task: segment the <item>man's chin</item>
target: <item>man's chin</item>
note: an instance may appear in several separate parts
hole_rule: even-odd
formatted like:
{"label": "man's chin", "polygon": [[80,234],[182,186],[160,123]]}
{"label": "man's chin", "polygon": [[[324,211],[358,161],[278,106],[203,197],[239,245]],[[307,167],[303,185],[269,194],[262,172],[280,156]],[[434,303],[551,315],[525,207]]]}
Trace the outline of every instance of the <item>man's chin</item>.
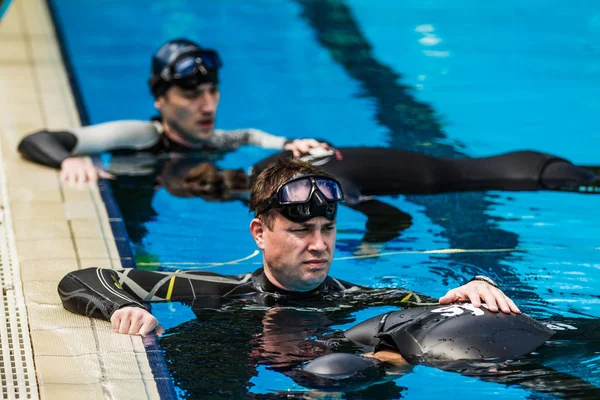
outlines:
{"label": "man's chin", "polygon": [[320,285],[327,277],[327,269],[317,271],[313,271],[306,275],[303,280],[303,284],[304,288],[302,291],[309,291],[314,289]]}
{"label": "man's chin", "polygon": [[214,128],[209,128],[211,129],[204,129],[197,131],[195,135],[194,135],[197,140],[204,140],[209,139],[214,136]]}

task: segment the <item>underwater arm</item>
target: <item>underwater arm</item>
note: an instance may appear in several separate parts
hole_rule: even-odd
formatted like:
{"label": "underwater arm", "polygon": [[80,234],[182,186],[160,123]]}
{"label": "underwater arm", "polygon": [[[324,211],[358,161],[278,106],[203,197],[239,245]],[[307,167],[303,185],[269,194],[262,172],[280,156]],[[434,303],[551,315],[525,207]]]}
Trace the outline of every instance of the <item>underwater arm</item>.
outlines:
{"label": "underwater arm", "polygon": [[412,217],[393,206],[375,199],[363,201],[355,203],[346,203],[345,205],[354,210],[361,212],[367,216],[366,231],[362,241],[369,243],[380,243],[389,241],[399,236],[399,232],[411,226]]}

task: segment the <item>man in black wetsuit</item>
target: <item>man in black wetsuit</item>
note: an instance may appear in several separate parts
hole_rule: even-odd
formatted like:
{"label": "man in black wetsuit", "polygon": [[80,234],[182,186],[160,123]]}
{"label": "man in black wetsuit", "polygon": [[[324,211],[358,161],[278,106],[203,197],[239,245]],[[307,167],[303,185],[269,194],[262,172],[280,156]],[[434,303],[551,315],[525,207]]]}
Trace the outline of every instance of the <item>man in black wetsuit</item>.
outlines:
{"label": "man in black wetsuit", "polygon": [[[59,284],[59,294],[66,309],[84,315],[110,320],[115,331],[131,334],[146,334],[158,327],[158,321],[144,306],[143,302],[162,301],[183,301],[191,303],[195,307],[218,308],[228,301],[236,301],[265,304],[285,302],[342,302],[344,297],[363,290],[383,302],[407,305],[432,301],[414,293],[400,290],[383,291],[371,290],[328,276],[335,246],[337,205],[344,198],[339,183],[317,168],[302,162],[284,159],[270,165],[256,179],[250,199],[250,209],[256,215],[250,224],[250,231],[263,256],[263,267],[253,273],[236,276],[225,276],[202,271],[160,272],[135,269],[115,270],[93,268],[69,273]],[[482,299],[491,311],[520,312],[517,307],[489,278],[478,276],[468,283],[450,291],[438,301],[441,305],[468,299],[475,307],[480,307]]]}
{"label": "man in black wetsuit", "polygon": [[289,140],[254,129],[242,129],[230,131],[214,129],[215,119],[220,97],[218,72],[222,64],[216,51],[203,48],[198,44],[185,39],[174,39],[164,44],[152,58],[151,77],[149,81],[150,89],[155,99],[154,104],[161,116],[151,121],[123,120],[76,128],[68,131],[51,131],[43,130],[27,136],[20,143],[18,149],[25,158],[40,164],[61,169],[61,179],[67,182],[78,182],[95,181],[99,178],[110,178],[110,174],[86,163],[80,156],[110,151],[141,152],[159,154],[168,152],[229,151],[248,144],[275,149],[288,149],[299,155],[313,148],[321,147],[328,148],[328,144],[311,139]]}

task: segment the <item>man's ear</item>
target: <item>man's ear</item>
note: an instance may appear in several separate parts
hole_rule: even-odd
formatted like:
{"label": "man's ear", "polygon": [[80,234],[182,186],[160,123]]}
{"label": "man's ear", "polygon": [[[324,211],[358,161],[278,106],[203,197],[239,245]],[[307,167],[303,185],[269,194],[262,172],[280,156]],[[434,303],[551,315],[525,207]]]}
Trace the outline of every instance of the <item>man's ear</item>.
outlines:
{"label": "man's ear", "polygon": [[163,97],[162,95],[155,99],[154,104],[155,108],[160,111],[164,104],[164,95]]}
{"label": "man's ear", "polygon": [[267,229],[263,222],[259,218],[254,218],[250,224],[250,230],[251,234],[260,250],[264,250],[264,234],[266,229]]}

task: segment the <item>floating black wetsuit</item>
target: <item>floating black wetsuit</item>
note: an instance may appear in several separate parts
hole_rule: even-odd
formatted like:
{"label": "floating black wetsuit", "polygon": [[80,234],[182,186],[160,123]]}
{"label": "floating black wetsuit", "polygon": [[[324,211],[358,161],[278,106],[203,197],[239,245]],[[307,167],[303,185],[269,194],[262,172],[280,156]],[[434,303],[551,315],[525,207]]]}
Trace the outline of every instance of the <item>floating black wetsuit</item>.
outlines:
{"label": "floating black wetsuit", "polygon": [[[408,306],[434,302],[438,300],[401,289],[371,289],[333,278],[328,276],[323,283],[309,292],[288,292],[277,288],[268,281],[262,268],[248,274],[227,276],[209,272],[199,271],[160,272],[137,269],[127,269],[115,270],[96,268],[89,268],[68,273],[59,283],[58,290],[64,307],[70,311],[87,316],[108,320],[117,309],[127,306],[144,307],[144,302],[179,301],[191,304],[193,308],[209,308],[218,309],[227,303],[237,301],[246,301],[266,305],[290,301],[307,301],[314,305],[339,305],[340,299],[338,295],[352,289],[350,297],[361,301],[360,306],[383,304],[394,304]],[[333,297],[329,301],[323,300],[329,296]],[[347,299],[350,304],[353,299]]]}
{"label": "floating black wetsuit", "polygon": [[512,358],[525,355],[541,346],[554,332],[542,324],[523,314],[505,314],[501,312],[492,313],[484,307],[478,309],[470,304],[454,304],[456,305],[422,307],[394,312],[371,318],[347,330],[343,335],[354,342],[372,347],[375,352],[385,348],[399,352],[409,363],[447,361],[464,359],[477,360],[496,358]]}
{"label": "floating black wetsuit", "polygon": [[[375,147],[338,148],[343,156],[339,160],[332,150],[316,149],[302,159],[320,168],[338,179],[342,185],[347,206],[366,215],[368,219],[366,225],[367,231],[364,242],[386,242],[397,236],[398,232],[410,225],[411,217],[393,206],[378,200],[373,196],[409,194],[426,194],[474,190],[531,190],[554,189],[586,184],[595,179],[595,175],[586,169],[574,165],[568,161],[558,157],[533,151],[518,151],[491,157],[463,159],[438,158],[403,150]],[[291,151],[283,151],[259,162],[252,168],[251,176],[256,177],[261,171],[280,157],[292,157]]]}
{"label": "floating black wetsuit", "polygon": [[[337,149],[342,153],[342,158],[337,158],[332,150],[316,149],[302,159],[336,177],[342,183],[344,192],[350,203],[355,203],[372,196],[407,194],[428,194],[455,191],[480,190],[529,190],[552,189],[557,187],[581,184],[594,179],[594,174],[583,168],[575,166],[567,160],[555,156],[533,151],[518,151],[490,157],[461,159],[455,158],[437,158],[422,154],[394,149],[377,147],[349,147]],[[260,161],[254,167],[251,174],[255,176],[279,157],[292,157],[291,152],[285,151]]]}
{"label": "floating black wetsuit", "polygon": [[[554,333],[551,329],[523,314],[492,313],[484,307],[478,309],[470,304],[456,304],[447,306],[433,306],[413,308],[380,315],[369,319],[345,331],[344,336],[353,342],[363,345],[375,352],[386,349],[397,352],[410,363],[467,360],[480,360],[497,358],[506,359],[522,356],[541,346]],[[304,370],[325,377],[347,377],[369,366],[360,358],[353,358],[346,355],[329,355],[306,364]]]}
{"label": "floating black wetsuit", "polygon": [[[429,306],[413,308],[380,315],[369,319],[343,332],[345,338],[364,347],[366,351],[390,350],[398,353],[411,364],[424,363],[446,370],[477,376],[484,380],[511,385],[519,385],[530,390],[545,392],[568,398],[598,398],[600,389],[577,377],[563,373],[541,365],[535,356],[523,357],[542,346],[551,336],[556,335],[558,339],[575,341],[583,337],[591,341],[598,339],[593,327],[598,325],[596,320],[568,320],[564,322],[542,323],[522,314],[493,313],[484,308],[476,308],[469,304],[454,304],[447,306]],[[349,353],[332,353],[308,362],[292,376],[303,385],[323,389],[359,390],[386,379],[385,364]],[[568,345],[557,345],[558,350],[567,351]],[[545,346],[539,350],[538,358],[544,351]],[[402,369],[394,373],[402,373]]]}

